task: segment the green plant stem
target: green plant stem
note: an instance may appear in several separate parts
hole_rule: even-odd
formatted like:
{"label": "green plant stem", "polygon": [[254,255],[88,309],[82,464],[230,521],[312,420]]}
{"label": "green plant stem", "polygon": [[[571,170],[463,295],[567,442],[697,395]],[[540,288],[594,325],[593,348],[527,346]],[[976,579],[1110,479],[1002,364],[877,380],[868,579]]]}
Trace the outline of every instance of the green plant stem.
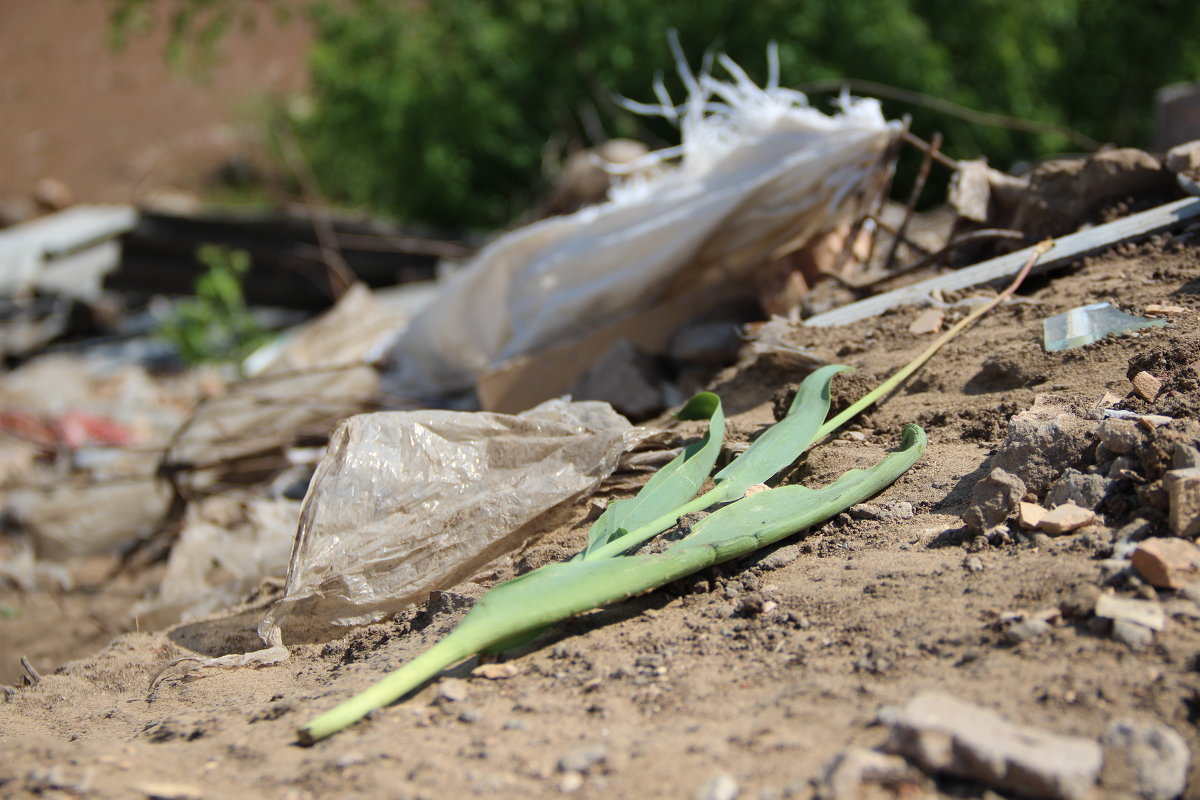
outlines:
{"label": "green plant stem", "polygon": [[302,743],[311,744],[361,719],[369,712],[387,705],[418,687],[444,670],[476,654],[481,649],[473,638],[452,635],[440,640],[428,650],[400,667],[362,692],[315,718],[298,732]]}
{"label": "green plant stem", "polygon": [[817,432],[816,442],[829,435],[877,401],[889,394],[924,364],[944,346],[961,332],[972,325],[1002,302],[1012,296],[1041,256],[1053,248],[1053,240],[1046,240],[1036,245],[1028,259],[1009,286],[988,303],[973,311],[945,332],[914,359],[842,412],[825,422]]}

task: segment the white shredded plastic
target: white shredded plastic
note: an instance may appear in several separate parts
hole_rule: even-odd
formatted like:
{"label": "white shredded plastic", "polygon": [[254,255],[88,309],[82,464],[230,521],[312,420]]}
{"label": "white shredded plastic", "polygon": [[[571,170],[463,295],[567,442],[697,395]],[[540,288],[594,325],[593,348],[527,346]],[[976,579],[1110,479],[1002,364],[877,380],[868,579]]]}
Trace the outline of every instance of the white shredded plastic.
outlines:
{"label": "white shredded plastic", "polygon": [[[528,225],[496,240],[450,279],[392,349],[387,383],[399,394],[416,397],[440,397],[471,389],[479,377],[513,358],[577,337],[674,294],[743,281],[785,243],[797,244],[855,217],[899,125],[885,120],[877,100],[842,97],[839,114],[829,115],[809,106],[804,94],[778,86],[777,64],[765,89],[756,86],[736,64],[722,55],[718,60],[730,79],[718,80],[706,68],[694,75],[676,48],[679,72],[689,95],[676,107],[660,79],[653,84],[658,104],[626,103],[629,107],[677,121],[682,142],[632,165],[638,176],[614,185],[608,202]],[[647,164],[679,158],[675,169],[646,171]]]}

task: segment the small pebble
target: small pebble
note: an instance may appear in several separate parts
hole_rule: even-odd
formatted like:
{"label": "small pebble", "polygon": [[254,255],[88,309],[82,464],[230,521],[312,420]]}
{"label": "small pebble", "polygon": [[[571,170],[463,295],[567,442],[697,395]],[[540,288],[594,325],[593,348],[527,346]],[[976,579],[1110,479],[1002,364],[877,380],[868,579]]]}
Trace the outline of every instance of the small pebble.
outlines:
{"label": "small pebble", "polygon": [[1118,619],[1113,621],[1111,636],[1113,640],[1124,644],[1131,650],[1137,652],[1145,650],[1152,644],[1154,633],[1151,628],[1126,619]]}
{"label": "small pebble", "polygon": [[560,772],[568,773],[572,772],[579,773],[584,773],[593,767],[607,760],[607,750],[601,745],[584,745],[567,752],[559,758],[557,765]]}
{"label": "small pebble", "polygon": [[718,773],[703,785],[694,795],[695,800],[735,800],[739,792],[739,787],[735,779],[727,773]]}

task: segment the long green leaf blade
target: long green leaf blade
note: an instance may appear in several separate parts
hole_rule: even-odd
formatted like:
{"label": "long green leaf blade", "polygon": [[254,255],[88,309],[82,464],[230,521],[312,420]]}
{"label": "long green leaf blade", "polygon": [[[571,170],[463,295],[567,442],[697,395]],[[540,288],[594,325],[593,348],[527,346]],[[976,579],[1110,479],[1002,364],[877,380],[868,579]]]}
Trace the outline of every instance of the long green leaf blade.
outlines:
{"label": "long green leaf blade", "polygon": [[335,732],[414,689],[446,667],[495,644],[586,611],[631,597],[719,562],[736,558],[823,520],[879,492],[912,466],[924,450],[927,439],[918,425],[905,427],[900,448],[867,470],[852,470],[824,488],[784,487],[753,495],[716,512],[697,525],[694,534],[663,553],[550,564],[495,588],[477,603],[455,631],[421,656],[392,673],[377,684],[300,728],[300,740],[311,743]]}
{"label": "long green leaf blade", "polygon": [[724,435],[724,415],[719,396],[709,392],[702,392],[690,399],[675,417],[682,420],[709,419],[709,427],[703,438],[687,445],[679,455],[655,473],[634,498],[613,502],[591,526],[587,548],[576,558],[586,560],[599,548],[627,532],[661,517],[694,497],[706,480],[718,457]]}
{"label": "long green leaf blade", "polygon": [[758,437],[745,452],[714,476],[724,499],[731,500],[742,495],[748,487],[767,481],[796,460],[810,445],[828,413],[830,404],[830,385],[834,376],[852,368],[842,365],[829,365],[815,370],[801,384],[786,416]]}

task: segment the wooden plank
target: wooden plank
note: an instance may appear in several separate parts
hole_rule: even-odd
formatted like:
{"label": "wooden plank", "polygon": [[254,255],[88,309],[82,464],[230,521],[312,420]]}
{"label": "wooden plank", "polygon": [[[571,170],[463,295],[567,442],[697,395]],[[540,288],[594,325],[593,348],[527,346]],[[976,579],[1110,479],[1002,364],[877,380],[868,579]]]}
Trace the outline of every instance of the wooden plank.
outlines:
{"label": "wooden plank", "polygon": [[[820,327],[844,325],[877,315],[899,305],[927,305],[932,290],[950,291],[964,289],[1010,278],[1017,273],[1033,252],[1033,246],[968,267],[941,275],[916,284],[862,300],[809,318],[803,323],[807,326]],[[1040,259],[1034,271],[1044,271],[1113,244],[1170,229],[1190,219],[1200,217],[1200,199],[1186,198],[1057,239],[1055,248]]]}

